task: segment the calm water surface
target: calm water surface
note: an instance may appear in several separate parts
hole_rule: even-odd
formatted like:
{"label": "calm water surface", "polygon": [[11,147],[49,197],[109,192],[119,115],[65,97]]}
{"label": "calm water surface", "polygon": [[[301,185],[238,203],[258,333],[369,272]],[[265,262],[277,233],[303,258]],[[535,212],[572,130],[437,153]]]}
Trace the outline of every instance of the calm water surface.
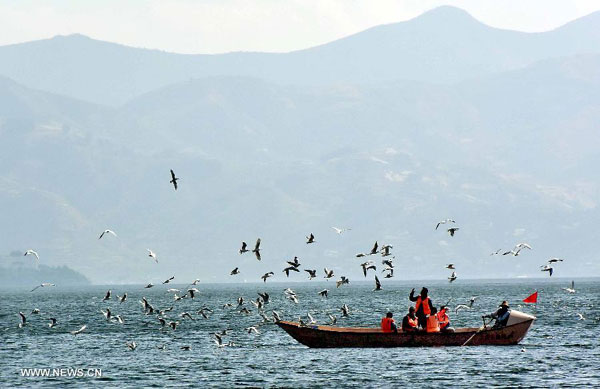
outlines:
{"label": "calm water surface", "polygon": [[[240,386],[263,387],[369,387],[418,385],[422,387],[451,386],[599,387],[600,383],[599,327],[600,323],[600,279],[576,281],[577,294],[569,294],[561,289],[570,284],[569,280],[544,280],[433,282],[384,282],[384,291],[374,292],[371,283],[353,282],[338,289],[333,282],[197,285],[200,296],[175,302],[171,294],[165,291],[169,287],[184,289],[185,285],[161,285],[147,290],[140,286],[96,286],[72,288],[45,288],[34,291],[0,289],[0,387],[190,387],[204,386],[223,387]],[[418,290],[427,285],[435,305],[439,306],[452,298],[451,306],[468,302],[471,296],[478,296],[473,310],[451,315],[452,326],[481,326],[481,314],[492,312],[501,300],[508,299],[512,308],[537,315],[538,319],[521,345],[504,347],[495,346],[398,349],[307,349],[272,324],[263,324],[250,300],[257,298],[257,292],[267,291],[272,297],[264,312],[271,317],[271,310],[277,310],[284,319],[295,319],[309,312],[321,323],[329,322],[328,313],[336,314],[342,326],[375,326],[387,310],[392,310],[399,321],[409,306],[407,295],[413,286]],[[21,377],[21,368],[64,368],[101,369],[102,377]],[[180,323],[176,330],[161,330],[156,315],[145,316],[139,301],[144,295],[155,308],[175,307],[165,316]],[[233,342],[235,346],[217,348],[211,333],[228,328],[234,329],[224,340]],[[124,318],[125,324],[108,323],[99,310],[108,308]],[[517,307],[518,303],[536,289],[540,294],[538,306]],[[299,295],[298,305],[286,299],[282,291],[290,285]],[[238,296],[243,296],[250,314],[241,314],[236,306]],[[203,306],[214,310],[207,320],[195,313]],[[346,303],[351,309],[350,317],[342,319],[339,308]],[[28,323],[24,328],[18,328],[20,310],[27,315]],[[87,330],[76,337],[68,332],[87,324]],[[260,334],[250,334],[244,329],[257,323]],[[103,303],[102,299],[107,289],[113,290],[113,299]],[[326,287],[331,291],[327,300],[316,293]],[[48,317],[58,318],[58,326],[50,329]],[[139,347],[131,352],[125,344],[134,340]],[[128,293],[127,301],[121,304],[114,297]],[[188,311],[196,320],[183,319],[178,315]],[[233,303],[233,308],[222,308],[225,303]],[[586,320],[579,320],[577,313],[582,313]],[[37,307],[41,314],[30,313]],[[188,352],[180,346],[192,346]]]}

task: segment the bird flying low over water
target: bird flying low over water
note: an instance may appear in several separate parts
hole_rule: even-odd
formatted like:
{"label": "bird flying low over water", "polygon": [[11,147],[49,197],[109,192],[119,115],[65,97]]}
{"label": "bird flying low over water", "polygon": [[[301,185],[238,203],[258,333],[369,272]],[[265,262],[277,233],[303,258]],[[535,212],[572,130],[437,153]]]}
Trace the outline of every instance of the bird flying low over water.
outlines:
{"label": "bird flying low over water", "polygon": [[39,260],[39,256],[37,252],[31,249],[28,249],[24,254],[24,256],[31,255],[35,257],[38,262]]}
{"label": "bird flying low over water", "polygon": [[171,282],[169,281],[172,281],[175,277],[173,276],[164,281],[163,282],[162,284],[167,284]]}
{"label": "bird flying low over water", "polygon": [[457,230],[458,232],[459,228],[457,227],[454,227],[447,229],[447,231],[452,238],[455,234]]}
{"label": "bird flying low over water", "polygon": [[451,283],[457,279],[457,276],[455,271],[453,271],[450,277],[448,277],[449,282]]}
{"label": "bird flying low over water", "polygon": [[360,266],[362,267],[363,273],[366,278],[367,275],[367,271],[371,269],[376,270],[376,266],[370,261],[369,261],[362,263]]}
{"label": "bird flying low over water", "polygon": [[567,292],[572,294],[576,292],[575,288],[574,287],[574,281],[571,281],[571,286],[566,288],[561,288],[566,291],[567,291]]}
{"label": "bird flying low over water", "polygon": [[343,285],[345,284],[349,284],[349,279],[344,276],[341,276],[340,280],[337,280],[336,283],[336,288],[338,288]]}
{"label": "bird flying low over water", "polygon": [[315,242],[315,238],[312,232],[310,235],[305,238],[307,238],[307,242],[305,243],[310,244]]}
{"label": "bird flying low over water", "polygon": [[334,274],[333,270],[330,270],[326,268],[324,268],[324,272],[325,274],[324,278],[328,279],[333,277],[334,275]]}
{"label": "bird flying low over water", "polygon": [[455,221],[451,219],[447,219],[443,220],[440,220],[442,221],[438,222],[435,228],[436,231],[440,225],[442,224],[451,223],[449,222],[454,223],[455,223]]}
{"label": "bird flying low over water", "polygon": [[348,316],[350,311],[349,307],[345,304],[344,303],[340,309],[343,317],[347,317]]}
{"label": "bird flying low over water", "polygon": [[260,262],[261,258],[260,249],[261,240],[262,239],[258,238],[255,245],[254,249],[252,251],[255,255],[258,261],[259,260]]}
{"label": "bird flying low over water", "polygon": [[146,285],[145,288],[151,288],[155,285],[151,283],[150,283]]}
{"label": "bird flying low over water", "polygon": [[126,344],[128,348],[132,351],[134,351],[137,347],[137,343],[136,345],[135,341],[131,341],[133,342],[127,342]]}
{"label": "bird flying low over water", "polygon": [[372,290],[375,291],[382,290],[382,287],[380,282],[376,274],[375,277],[375,289]]}
{"label": "bird flying low over water", "polygon": [[109,300],[111,297],[111,292],[112,294],[111,290],[108,290],[106,293],[105,298],[104,296],[103,301]]}
{"label": "bird flying low over water", "polygon": [[289,277],[289,272],[292,271],[298,272],[300,271],[297,267],[293,266],[289,266],[284,269],[283,272],[285,272],[287,277]]}
{"label": "bird flying low over water", "polygon": [[56,326],[57,324],[57,319],[55,318],[49,318],[48,320],[52,321],[49,323],[48,324],[49,328],[52,328]]}
{"label": "bird flying low over water", "polygon": [[51,287],[56,285],[52,283],[43,283],[39,285],[32,289],[31,292],[32,292],[41,287],[43,288],[44,287]]}
{"label": "bird flying low over water", "polygon": [[323,297],[328,298],[328,291],[329,293],[328,289],[324,289],[318,293],[319,295]]}
{"label": "bird flying low over water", "polygon": [[21,322],[18,327],[21,328],[25,326],[27,321],[26,316],[21,312],[19,312],[20,317],[21,321]]}
{"label": "bird flying low over water", "polygon": [[180,179],[177,177],[176,178],[174,171],[171,169],[170,168],[171,179],[170,183],[173,184],[175,190],[179,189],[178,188],[178,183],[176,182]]}
{"label": "bird flying low over water", "polygon": [[110,234],[116,237],[117,237],[116,233],[113,231],[109,229],[107,229],[103,231],[100,235],[98,239],[100,239],[107,234]]}
{"label": "bird flying low over water", "polygon": [[87,325],[83,325],[79,330],[71,331],[70,333],[73,335],[77,335],[83,332],[84,332],[87,327]]}
{"label": "bird flying low over water", "polygon": [[127,297],[127,293],[123,293],[125,294],[122,296],[117,296],[118,299],[120,303],[122,303],[126,301]]}
{"label": "bird flying low over water", "polygon": [[542,267],[541,265],[541,271],[547,271],[549,274],[549,276],[552,276],[553,272],[553,268],[551,266],[547,265],[543,265]]}

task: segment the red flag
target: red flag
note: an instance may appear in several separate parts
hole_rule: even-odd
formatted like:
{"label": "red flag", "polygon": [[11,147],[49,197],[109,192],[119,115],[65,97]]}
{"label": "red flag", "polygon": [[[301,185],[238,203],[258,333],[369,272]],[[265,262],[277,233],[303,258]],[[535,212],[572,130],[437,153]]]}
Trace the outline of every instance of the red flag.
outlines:
{"label": "red flag", "polygon": [[538,292],[537,291],[535,292],[523,300],[524,303],[537,303]]}

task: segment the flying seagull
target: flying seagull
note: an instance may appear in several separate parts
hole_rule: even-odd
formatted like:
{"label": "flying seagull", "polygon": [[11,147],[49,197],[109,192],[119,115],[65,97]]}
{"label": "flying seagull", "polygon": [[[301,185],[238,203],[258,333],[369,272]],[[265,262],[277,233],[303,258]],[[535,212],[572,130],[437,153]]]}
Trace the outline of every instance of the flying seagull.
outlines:
{"label": "flying seagull", "polygon": [[35,260],[39,261],[39,256],[37,252],[31,249],[29,249],[23,254],[25,255],[23,256],[32,255],[37,259]]}
{"label": "flying seagull", "polygon": [[307,238],[307,242],[305,243],[310,244],[315,242],[315,238],[312,232],[310,235],[305,238]]}
{"label": "flying seagull", "polygon": [[328,289],[323,289],[325,290],[320,291],[318,294],[323,297],[328,298],[328,291],[329,293]]}
{"label": "flying seagull", "polygon": [[448,269],[455,270],[454,264],[450,263],[451,264],[447,264],[446,267]]}
{"label": "flying seagull", "polygon": [[299,272],[298,268],[294,266],[289,266],[284,269],[283,272],[285,272],[287,277],[289,277],[289,272],[292,271]]}
{"label": "flying seagull", "polygon": [[342,234],[343,232],[351,230],[350,228],[342,228],[332,227],[330,228],[334,229],[337,234]]}
{"label": "flying seagull", "polygon": [[43,283],[39,285],[32,289],[31,292],[32,292],[41,287],[48,287],[55,286],[55,284],[51,283]]}
{"label": "flying seagull", "polygon": [[150,283],[146,285],[145,288],[151,288],[155,285],[151,283]]}
{"label": "flying seagull", "polygon": [[451,283],[457,279],[457,276],[455,271],[453,271],[450,277],[448,277],[449,282]]}
{"label": "flying seagull", "polygon": [[21,312],[19,312],[20,317],[21,319],[21,323],[19,323],[19,328],[21,328],[25,326],[26,324],[26,316]]}
{"label": "flying seagull", "polygon": [[239,251],[239,254],[242,254],[249,251],[247,248],[247,243],[244,241],[242,241],[242,245]]}
{"label": "flying seagull", "polygon": [[317,277],[316,273],[316,269],[305,269],[303,270],[309,274],[309,280],[313,279],[313,278]]}
{"label": "flying seagull", "polygon": [[449,236],[453,236],[452,237],[456,234],[454,233],[460,229],[457,227],[453,227],[448,229],[447,228],[447,232],[451,235]]}
{"label": "flying seagull", "polygon": [[563,290],[567,291],[567,292],[572,294],[576,292],[575,288],[574,287],[574,281],[571,281],[571,286],[566,288],[563,288]]}
{"label": "flying seagull", "polygon": [[127,342],[126,344],[128,348],[132,351],[134,351],[137,347],[137,343],[136,345],[135,341],[131,341],[133,342]]}
{"label": "flying seagull", "polygon": [[376,241],[371,251],[370,251],[369,255],[373,255],[377,254],[378,250],[378,242]]}
{"label": "flying seagull", "polygon": [[255,255],[258,261],[259,260],[260,262],[261,258],[260,249],[261,240],[259,237],[256,242],[255,247],[252,251]]}
{"label": "flying seagull", "polygon": [[367,275],[367,271],[370,269],[376,270],[376,266],[370,261],[365,262],[360,265],[362,267],[364,276],[366,277]]}
{"label": "flying seagull", "polygon": [[550,264],[564,261],[564,259],[554,257],[550,259],[548,261],[549,265]]}
{"label": "flying seagull", "polygon": [[172,178],[170,182],[172,184],[173,184],[175,190],[177,190],[178,187],[177,180],[179,180],[179,178],[175,176],[174,170],[170,169],[171,177]]}
{"label": "flying seagull", "polygon": [[117,237],[116,233],[113,231],[109,229],[105,229],[107,230],[104,230],[101,234],[98,239],[101,239],[104,235],[109,234],[113,235],[113,236]]}
{"label": "flying seagull", "polygon": [[265,273],[262,277],[261,275],[261,279],[263,279],[263,282],[267,283],[266,282],[267,278],[268,278],[274,275],[274,272],[267,272],[269,273]]}
{"label": "flying seagull", "polygon": [[338,288],[343,285],[345,284],[349,284],[349,279],[344,276],[341,276],[340,280],[337,280],[336,283],[336,288]]}
{"label": "flying seagull", "polygon": [[328,279],[333,277],[334,275],[334,274],[333,270],[330,270],[326,268],[324,268],[325,276],[324,278]]}
{"label": "flying seagull", "polygon": [[240,274],[239,268],[237,267],[231,271],[230,274],[231,275],[235,275]]}
{"label": "flying seagull", "polygon": [[83,325],[79,330],[71,331],[70,333],[73,335],[77,335],[83,332],[87,327],[87,325]]}
{"label": "flying seagull", "polygon": [[50,318],[48,319],[52,322],[48,323],[49,328],[51,328],[55,327],[57,323],[57,319],[55,318]]}
{"label": "flying seagull", "polygon": [[148,256],[154,259],[155,262],[158,263],[158,259],[157,258],[156,253],[154,253],[151,249],[147,249],[148,253],[149,253]]}
{"label": "flying seagull", "polygon": [[376,274],[375,277],[375,289],[373,289],[373,291],[377,291],[382,290],[381,284]]}
{"label": "flying seagull", "polygon": [[547,271],[549,274],[549,276],[552,276],[553,272],[553,268],[552,267],[548,265],[543,265],[545,266],[541,266],[541,271]]}
{"label": "flying seagull", "polygon": [[381,252],[383,257],[385,257],[391,255],[390,249],[394,247],[392,246],[388,244],[389,245],[383,245],[381,248]]}
{"label": "flying seagull", "polygon": [[174,276],[173,276],[169,278],[162,283],[163,284],[167,284],[175,278]]}
{"label": "flying seagull", "polygon": [[454,223],[455,223],[455,221],[451,219],[444,219],[446,220],[441,220],[441,221],[437,223],[435,230],[437,230],[440,225],[442,224],[451,223],[449,222]]}
{"label": "flying seagull", "polygon": [[109,300],[111,297],[111,292],[112,294],[111,290],[108,290],[106,293],[105,298],[104,296],[103,301]]}

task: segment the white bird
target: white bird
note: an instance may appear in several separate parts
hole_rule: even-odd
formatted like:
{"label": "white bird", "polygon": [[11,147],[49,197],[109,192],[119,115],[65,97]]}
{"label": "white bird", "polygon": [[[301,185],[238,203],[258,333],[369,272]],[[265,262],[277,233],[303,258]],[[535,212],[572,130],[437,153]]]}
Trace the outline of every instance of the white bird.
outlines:
{"label": "white bird", "polygon": [[31,255],[33,255],[39,263],[39,256],[37,252],[31,249],[30,249],[25,252],[24,256]]}
{"label": "white bird", "polygon": [[109,300],[111,297],[111,292],[112,294],[111,290],[108,290],[104,298],[103,297],[103,301]]}
{"label": "white bird", "polygon": [[330,228],[334,229],[337,234],[342,234],[343,232],[351,230],[350,228],[342,228],[332,227]]}
{"label": "white bird", "polygon": [[79,330],[71,331],[69,332],[73,335],[77,335],[83,332],[87,327],[87,325],[83,325]]}
{"label": "white bird", "polygon": [[136,345],[135,341],[131,341],[133,342],[127,342],[126,344],[128,348],[132,351],[134,351],[137,347],[137,343]]}
{"label": "white bird", "polygon": [[111,312],[109,308],[108,307],[106,311],[101,310],[101,312],[105,317],[107,321],[110,321],[112,316]]}
{"label": "white bird", "polygon": [[445,224],[451,222],[451,223],[455,223],[455,221],[451,219],[447,219],[443,220],[440,220],[442,221],[438,222],[435,229],[437,230],[438,228],[441,224]]}
{"label": "white bird", "polygon": [[334,277],[334,274],[333,270],[330,270],[326,268],[324,268],[325,276],[324,278],[328,279]]}
{"label": "white bird", "polygon": [[459,311],[463,309],[469,310],[471,309],[468,305],[460,304],[455,307],[455,312],[457,315]]}
{"label": "white bird", "polygon": [[577,313],[578,317],[578,320],[586,320],[584,316],[580,313]]}
{"label": "white bird", "polygon": [[343,305],[340,309],[342,313],[342,317],[343,316],[345,317],[349,315],[349,311],[350,311],[349,307],[345,304],[343,304]]}
{"label": "white bird", "polygon": [[41,311],[37,308],[34,308],[31,313],[34,314],[39,314],[40,312]]}
{"label": "white bird", "polygon": [[122,303],[125,302],[127,298],[127,293],[123,293],[125,294],[122,296],[118,296],[117,294],[117,298],[121,304]]}
{"label": "white bird", "polygon": [[151,249],[147,249],[148,253],[148,256],[154,259],[155,262],[158,263],[158,259],[157,258],[156,253],[154,253]]}
{"label": "white bird", "polygon": [[494,255],[498,255],[501,251],[503,249],[499,249],[494,252],[490,253],[490,256]]}
{"label": "white bird", "polygon": [[574,281],[571,282],[571,287],[563,288],[562,289],[572,294],[576,292],[575,288],[574,287]]}
{"label": "white bird", "polygon": [[518,249],[514,250],[510,250],[503,253],[502,255],[509,255],[518,256],[520,253],[521,249]]}
{"label": "white bird", "polygon": [[316,324],[316,321],[310,313],[309,311],[307,314],[307,316],[309,320],[309,324]]}
{"label": "white bird", "polygon": [[55,318],[50,318],[48,319],[52,322],[48,323],[49,328],[53,328],[57,323],[57,319]]}
{"label": "white bird", "polygon": [[329,314],[328,315],[331,321],[330,325],[335,325],[337,321],[337,317],[333,315]]}
{"label": "white bird", "polygon": [[526,248],[530,250],[533,248],[527,243],[523,242],[521,243],[517,243],[519,244],[515,245],[515,249],[521,249]]}
{"label": "white bird", "polygon": [[254,332],[255,334],[259,334],[259,333],[258,329],[254,326],[253,326],[246,328],[246,329],[248,333],[250,333]]}
{"label": "white bird", "polygon": [[338,288],[343,285],[345,284],[349,284],[349,279],[344,276],[341,276],[340,280],[337,280],[336,283],[336,288]]}
{"label": "white bird", "polygon": [[56,285],[52,283],[43,283],[39,285],[32,289],[31,292],[32,292],[41,287],[51,287]]}
{"label": "white bird", "polygon": [[116,237],[117,237],[116,233],[113,231],[109,229],[105,229],[107,230],[104,230],[101,234],[98,239],[100,239],[106,234],[110,234]]}

